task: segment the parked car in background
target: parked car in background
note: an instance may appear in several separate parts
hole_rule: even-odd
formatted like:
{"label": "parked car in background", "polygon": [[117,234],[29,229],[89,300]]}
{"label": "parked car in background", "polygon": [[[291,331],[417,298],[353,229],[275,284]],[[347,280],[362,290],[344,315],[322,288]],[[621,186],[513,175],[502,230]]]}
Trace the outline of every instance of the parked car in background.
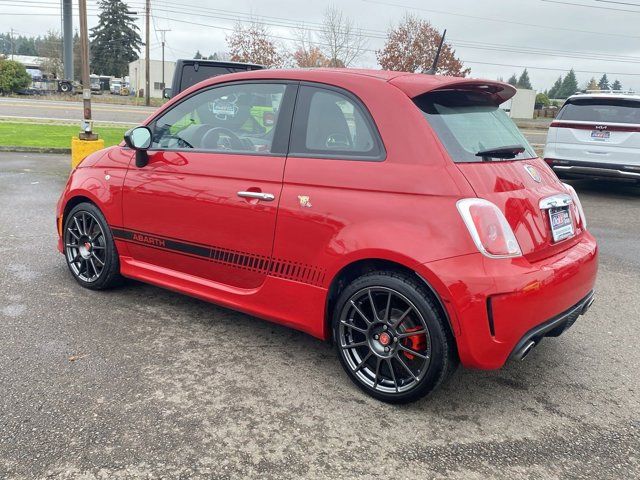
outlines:
{"label": "parked car in background", "polygon": [[486,369],[500,368],[510,359],[521,360],[545,337],[559,336],[592,306],[598,252],[575,190],[562,182],[537,155],[499,105],[515,94],[515,88],[500,82],[384,71],[315,69],[250,71],[208,79],[166,103],[145,124],[126,133],[125,143],[90,155],[71,174],[57,207],[58,245],[74,278],[85,288],[102,289],[115,285],[124,275],[234,308],[332,341],[347,375],[365,392],[385,402],[408,402],[428,394],[449,377],[458,365]]}
{"label": "parked car in background", "polygon": [[188,88],[204,80],[225,74],[247,71],[263,69],[264,67],[260,65],[247,63],[199,59],[179,59],[176,63],[171,88],[165,88],[163,92],[163,97],[167,99],[177,95]]}
{"label": "parked car in background", "polygon": [[568,99],[550,126],[544,158],[560,178],[585,178],[640,182],[640,95],[614,91],[607,93],[595,93],[577,94]]}
{"label": "parked car in background", "polygon": [[110,83],[110,93],[113,95],[120,95],[122,87],[122,81],[118,80],[112,80]]}

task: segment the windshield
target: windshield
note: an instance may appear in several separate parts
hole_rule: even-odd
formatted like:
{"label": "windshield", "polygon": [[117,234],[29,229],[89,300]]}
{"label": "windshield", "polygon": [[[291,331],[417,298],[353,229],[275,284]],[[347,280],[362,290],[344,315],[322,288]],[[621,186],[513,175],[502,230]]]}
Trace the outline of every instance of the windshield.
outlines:
{"label": "windshield", "polygon": [[640,101],[620,99],[590,98],[592,99],[577,99],[565,104],[557,118],[560,120],[593,122],[598,123],[611,123],[640,124]]}
{"label": "windshield", "polygon": [[427,93],[413,100],[438,136],[454,162],[479,162],[484,159],[478,153],[510,147],[521,146],[523,152],[514,154],[512,159],[519,160],[533,158],[537,156],[528,142],[505,112],[495,105],[489,95],[473,92],[457,91]]}

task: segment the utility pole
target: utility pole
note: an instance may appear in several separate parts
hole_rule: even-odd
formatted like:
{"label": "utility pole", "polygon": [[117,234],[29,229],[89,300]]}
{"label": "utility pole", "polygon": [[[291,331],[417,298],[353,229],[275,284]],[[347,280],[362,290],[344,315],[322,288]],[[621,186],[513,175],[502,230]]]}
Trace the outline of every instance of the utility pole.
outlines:
{"label": "utility pole", "polygon": [[98,136],[92,132],[91,97],[90,71],[89,60],[89,44],[87,18],[87,9],[86,0],[79,0],[80,32],[81,47],[82,67],[83,108],[83,117],[82,130],[79,135],[80,140],[97,140]]}
{"label": "utility pole", "polygon": [[146,16],[145,20],[146,24],[145,41],[145,105],[150,107],[150,18],[151,0],[146,0]]}
{"label": "utility pole", "polygon": [[63,0],[62,6],[63,22],[63,56],[64,78],[72,81],[74,80],[73,55],[72,6],[72,0]]}
{"label": "utility pole", "polygon": [[162,89],[166,88],[165,81],[165,50],[166,36],[166,32],[170,32],[172,30],[168,29],[158,29],[157,31],[161,32],[161,36],[162,42],[161,40],[162,50]]}
{"label": "utility pole", "polygon": [[14,40],[13,33],[14,31],[12,27],[10,31],[11,50],[11,60],[14,60]]}

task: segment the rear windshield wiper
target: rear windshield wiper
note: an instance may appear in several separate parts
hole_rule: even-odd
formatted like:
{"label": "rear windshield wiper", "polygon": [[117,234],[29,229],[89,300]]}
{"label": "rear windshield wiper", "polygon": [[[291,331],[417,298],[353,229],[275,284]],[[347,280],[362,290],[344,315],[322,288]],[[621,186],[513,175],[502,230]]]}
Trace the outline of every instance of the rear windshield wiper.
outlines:
{"label": "rear windshield wiper", "polygon": [[509,145],[511,146],[506,146],[488,149],[477,152],[476,155],[478,157],[482,157],[483,161],[489,161],[493,158],[506,159],[512,159],[521,153],[525,152],[525,148],[521,145]]}

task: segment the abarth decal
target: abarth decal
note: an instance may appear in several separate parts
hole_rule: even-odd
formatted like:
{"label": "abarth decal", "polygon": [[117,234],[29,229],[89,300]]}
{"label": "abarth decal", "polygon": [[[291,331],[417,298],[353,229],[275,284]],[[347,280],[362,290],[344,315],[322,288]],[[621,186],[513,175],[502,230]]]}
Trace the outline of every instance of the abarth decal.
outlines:
{"label": "abarth decal", "polygon": [[270,259],[265,256],[205,245],[188,243],[183,241],[140,232],[111,227],[114,238],[119,240],[167,251],[192,256],[227,266],[258,272],[271,276],[300,282],[316,286],[322,286],[325,278],[325,270],[312,266],[277,258]]}

